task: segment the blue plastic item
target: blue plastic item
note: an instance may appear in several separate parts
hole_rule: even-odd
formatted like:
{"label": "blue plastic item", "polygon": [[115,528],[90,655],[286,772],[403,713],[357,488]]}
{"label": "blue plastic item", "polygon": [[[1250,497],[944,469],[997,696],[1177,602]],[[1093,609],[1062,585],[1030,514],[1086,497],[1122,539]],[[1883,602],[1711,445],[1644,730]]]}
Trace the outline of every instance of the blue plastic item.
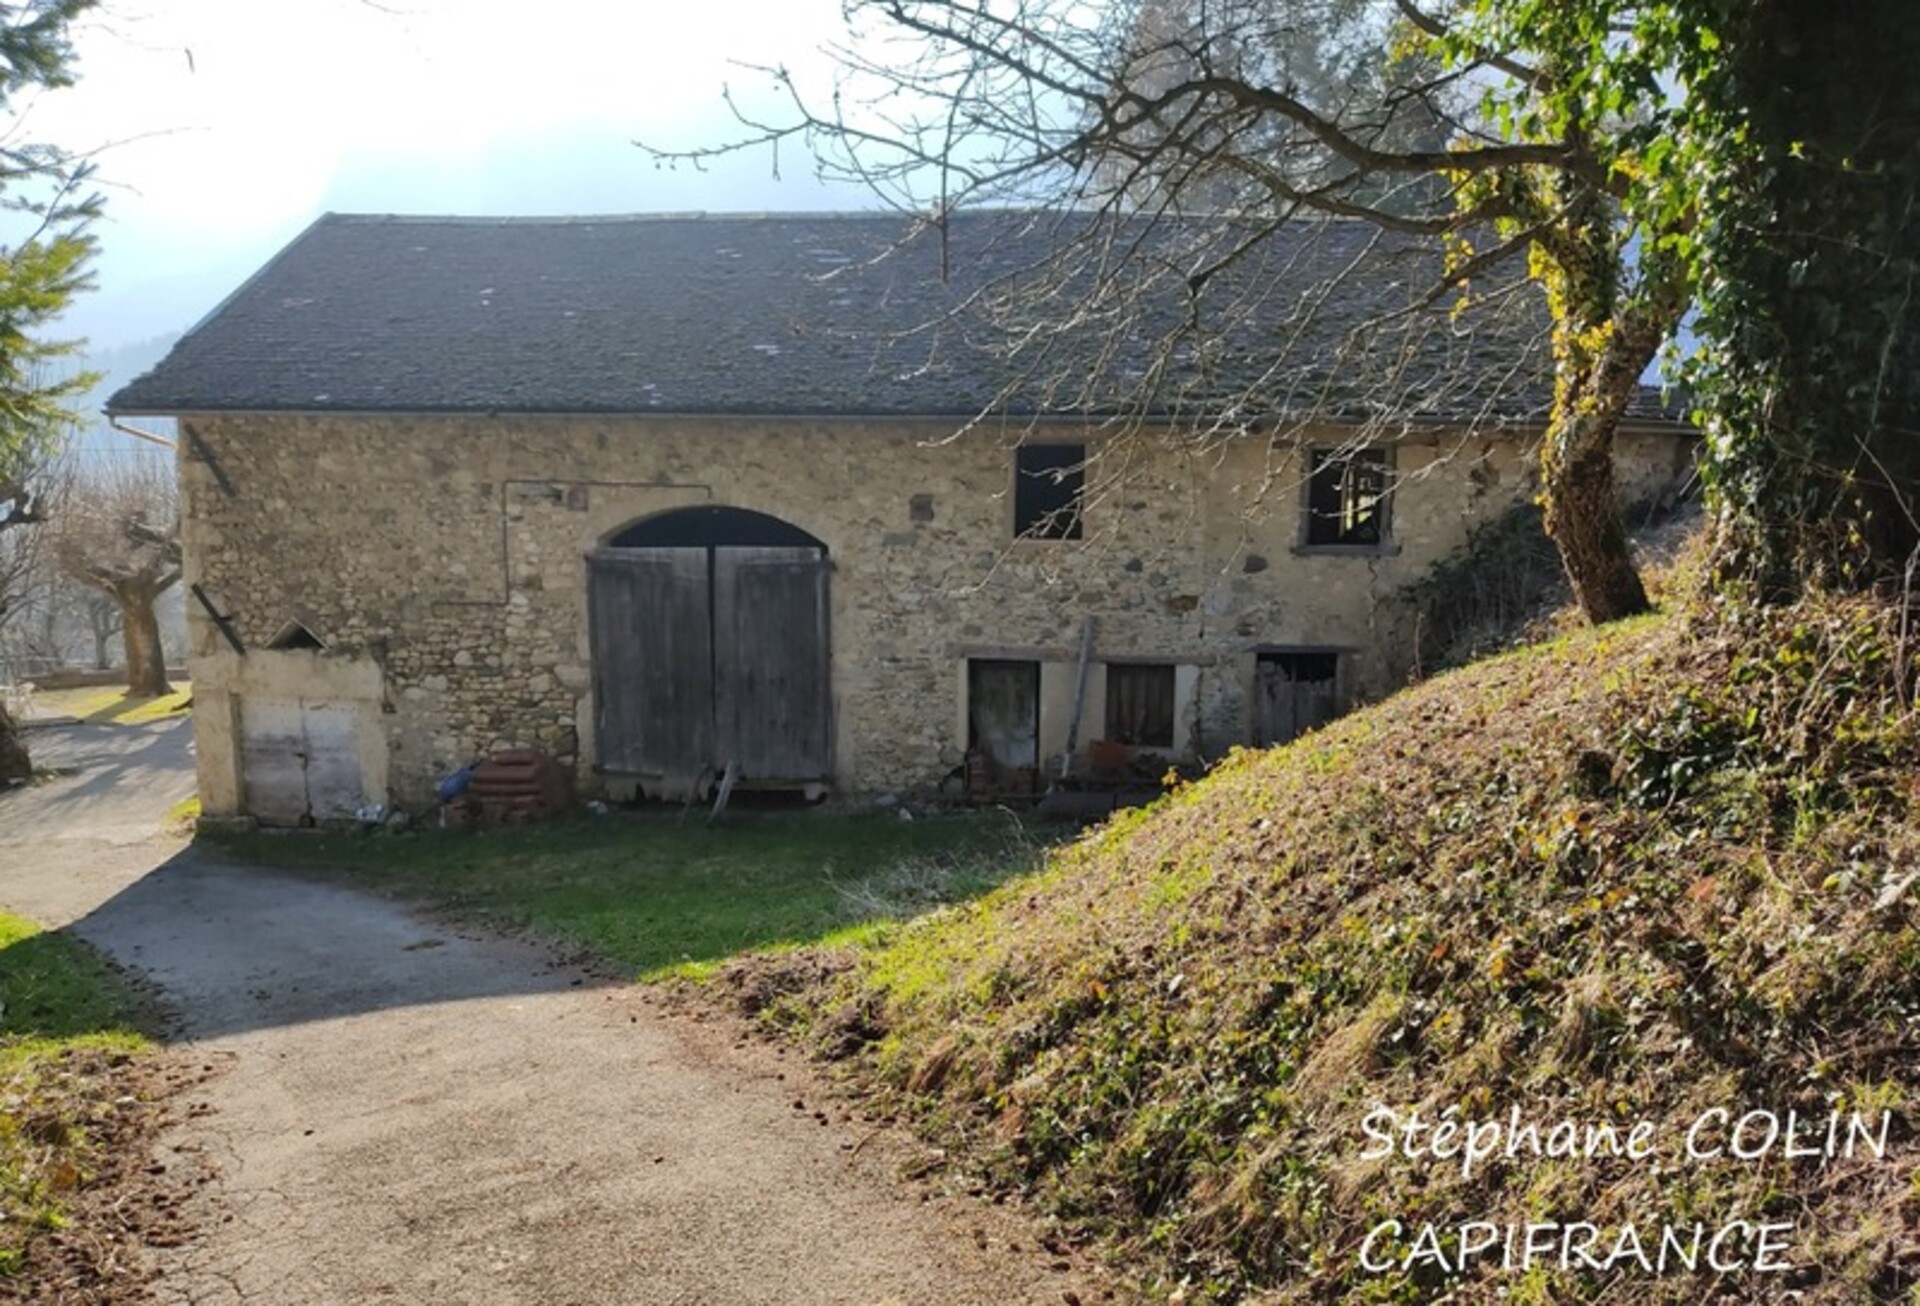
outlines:
{"label": "blue plastic item", "polygon": [[440,781],[437,787],[438,798],[443,803],[451,802],[468,788],[472,778],[473,765],[464,766]]}

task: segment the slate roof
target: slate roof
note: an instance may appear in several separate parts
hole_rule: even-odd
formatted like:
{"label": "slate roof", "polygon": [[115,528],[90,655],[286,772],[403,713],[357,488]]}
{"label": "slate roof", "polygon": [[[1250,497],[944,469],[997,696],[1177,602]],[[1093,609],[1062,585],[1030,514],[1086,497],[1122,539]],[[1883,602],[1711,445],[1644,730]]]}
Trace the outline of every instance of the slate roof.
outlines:
{"label": "slate roof", "polygon": [[[1414,307],[1432,283],[1433,254],[1356,223],[1289,224],[1248,244],[1248,229],[1218,220],[1154,223],[1001,211],[954,215],[944,235],[894,214],[583,217],[544,219],[324,215],[177,343],[165,361],[112,396],[110,410],[130,415],[226,411],[965,416],[987,411],[1192,415],[1219,410],[1531,420],[1543,414],[1549,394],[1542,315],[1532,291],[1509,297],[1504,313],[1460,316]],[[1198,286],[1192,277],[1231,249],[1241,253]],[[1056,291],[1034,299],[1035,272],[1045,268]]]}

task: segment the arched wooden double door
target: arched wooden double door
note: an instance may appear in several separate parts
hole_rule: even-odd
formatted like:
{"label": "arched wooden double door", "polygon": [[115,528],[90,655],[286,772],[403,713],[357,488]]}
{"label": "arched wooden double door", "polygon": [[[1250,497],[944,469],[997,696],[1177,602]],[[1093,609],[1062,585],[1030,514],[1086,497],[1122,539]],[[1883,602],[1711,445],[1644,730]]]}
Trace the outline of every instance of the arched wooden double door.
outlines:
{"label": "arched wooden double door", "polygon": [[734,765],[743,782],[822,783],[831,777],[831,670],[828,623],[830,566],[823,543],[788,523],[745,510],[708,507],[678,510],[635,523],[588,556],[589,608],[595,691],[596,751],[602,771],[643,776],[687,776]]}

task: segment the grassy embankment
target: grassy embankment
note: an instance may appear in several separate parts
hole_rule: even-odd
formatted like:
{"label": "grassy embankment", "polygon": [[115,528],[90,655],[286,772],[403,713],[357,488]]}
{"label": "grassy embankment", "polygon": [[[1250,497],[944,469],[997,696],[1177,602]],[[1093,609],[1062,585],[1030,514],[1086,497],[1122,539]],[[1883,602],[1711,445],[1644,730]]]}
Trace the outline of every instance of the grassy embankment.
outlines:
{"label": "grassy embankment", "polygon": [[[99,1181],[145,1162],[120,1152],[142,1142],[153,1105],[133,1081],[138,1063],[148,1049],[138,996],[93,951],[67,934],[47,931],[22,918],[0,912],[0,1297],[13,1287],[66,1300],[79,1262],[89,1286],[112,1280],[113,1262],[125,1263],[132,1249],[122,1247],[103,1257],[91,1257],[85,1245],[93,1231],[69,1225],[88,1189]],[[55,1231],[65,1231],[78,1247],[54,1248]]]}
{"label": "grassy embankment", "polygon": [[[1908,1302],[1920,1300],[1920,1183],[1914,1125],[1920,1079],[1920,831],[1913,671],[1894,614],[1864,601],[1825,600],[1740,624],[1678,612],[1577,634],[1436,678],[1282,749],[1237,754],[1205,780],[1093,832],[1032,875],[858,946],[765,959],[727,971],[760,1018],[847,1065],[858,1083],[910,1115],[995,1184],[1028,1193],[1074,1227],[1144,1261],[1178,1300],[1401,1303]],[[1376,1107],[1461,1121],[1590,1127],[1647,1125],[1643,1157],[1518,1155],[1473,1167],[1426,1152],[1434,1134],[1382,1143],[1361,1124]],[[1746,1112],[1801,1113],[1817,1149],[1834,1110],[1888,1132],[1885,1157],[1689,1156],[1687,1130],[1709,1151]],[[1786,1225],[1781,1273],[1649,1267],[1617,1250],[1628,1223],[1658,1252],[1662,1226],[1713,1233],[1736,1221]],[[1601,1227],[1567,1264],[1558,1233],[1533,1263],[1502,1262],[1504,1243],[1460,1266],[1462,1246],[1529,1221]],[[1723,1244],[1723,1262],[1756,1259],[1750,1229]]]}

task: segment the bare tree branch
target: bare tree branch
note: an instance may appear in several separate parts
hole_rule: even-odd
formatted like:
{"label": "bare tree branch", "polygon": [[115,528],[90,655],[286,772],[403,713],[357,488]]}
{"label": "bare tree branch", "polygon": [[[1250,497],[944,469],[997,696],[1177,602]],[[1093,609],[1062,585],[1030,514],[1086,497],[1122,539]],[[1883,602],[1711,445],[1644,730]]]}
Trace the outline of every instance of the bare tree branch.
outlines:
{"label": "bare tree branch", "polygon": [[[1358,443],[1443,420],[1463,429],[1510,426],[1527,414],[1548,426],[1547,490],[1585,505],[1558,521],[1569,564],[1603,578],[1579,593],[1596,619],[1623,614],[1646,602],[1618,531],[1581,533],[1583,523],[1612,514],[1610,444],[1655,341],[1670,333],[1681,309],[1637,265],[1662,233],[1632,232],[1621,218],[1623,136],[1600,130],[1611,111],[1568,96],[1563,53],[1512,47],[1501,29],[1412,0],[1141,0],[1125,6],[1090,6],[1071,0],[851,0],[849,34],[830,96],[805,91],[785,69],[766,69],[780,100],[771,112],[728,94],[744,139],[654,155],[695,165],[739,149],[804,142],[823,176],[860,183],[892,208],[922,215],[940,241],[940,276],[962,282],[942,319],[906,333],[923,349],[922,373],[936,376],[954,351],[995,350],[1006,375],[995,411],[1077,414],[1115,435],[1158,423],[1197,452],[1226,439],[1266,438],[1276,474],[1299,476],[1298,434],[1339,422]],[[1011,207],[1032,213],[1030,231],[1051,237],[1050,251],[1003,265],[990,251],[964,250],[990,266],[957,276],[962,211]],[[1482,97],[1496,91],[1516,108],[1509,119],[1484,115]],[[1553,285],[1554,322],[1529,272]]]}

